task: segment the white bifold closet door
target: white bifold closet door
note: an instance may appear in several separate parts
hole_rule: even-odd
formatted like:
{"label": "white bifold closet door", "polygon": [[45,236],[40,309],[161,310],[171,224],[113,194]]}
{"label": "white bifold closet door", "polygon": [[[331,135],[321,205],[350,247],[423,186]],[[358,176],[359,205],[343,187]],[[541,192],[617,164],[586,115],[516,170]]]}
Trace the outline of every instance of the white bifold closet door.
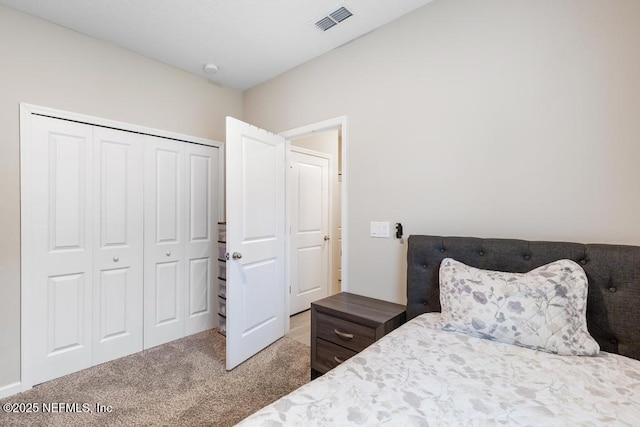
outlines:
{"label": "white bifold closet door", "polygon": [[35,115],[31,119],[29,144],[25,149],[25,220],[23,225],[26,253],[23,262],[27,272],[23,278],[31,283],[32,297],[27,321],[31,384],[36,384],[216,326],[217,318],[214,307],[216,291],[216,226],[218,219],[218,148]]}
{"label": "white bifold closet door", "polygon": [[142,168],[144,150],[143,137],[137,134],[94,126],[94,200],[93,204],[94,232],[93,275],[93,353],[92,361],[94,365],[118,358],[141,350],[143,338],[143,317],[141,311],[143,296],[143,173]]}
{"label": "white bifold closet door", "polygon": [[147,137],[145,160],[145,204],[146,208],[145,229],[145,289],[144,300],[145,324],[144,347],[148,348],[174,340],[185,335],[207,330],[215,326],[216,315],[214,307],[215,290],[216,238],[218,187],[218,148],[185,143],[154,137]]}
{"label": "white bifold closet door", "polygon": [[145,222],[144,315],[144,347],[149,348],[181,337],[184,333],[184,318],[183,295],[184,291],[185,203],[185,193],[183,189],[185,180],[184,167],[184,144],[171,140],[159,138],[149,138],[145,147],[145,205],[147,209],[147,217]]}
{"label": "white bifold closet door", "polygon": [[34,284],[32,347],[34,362],[32,373],[35,384],[109,360],[138,351],[142,348],[142,258],[143,254],[142,223],[143,219],[141,165],[143,146],[139,135],[94,127],[73,122],[36,116],[33,119],[29,182],[31,198],[29,226],[33,227],[30,244],[32,257],[29,261],[34,267],[30,274]]}
{"label": "white bifold closet door", "polygon": [[186,195],[187,219],[185,249],[186,283],[185,302],[186,315],[185,324],[185,336],[210,329],[217,325],[217,256],[217,235],[219,188],[219,149],[195,144],[185,144],[187,186],[188,190]]}

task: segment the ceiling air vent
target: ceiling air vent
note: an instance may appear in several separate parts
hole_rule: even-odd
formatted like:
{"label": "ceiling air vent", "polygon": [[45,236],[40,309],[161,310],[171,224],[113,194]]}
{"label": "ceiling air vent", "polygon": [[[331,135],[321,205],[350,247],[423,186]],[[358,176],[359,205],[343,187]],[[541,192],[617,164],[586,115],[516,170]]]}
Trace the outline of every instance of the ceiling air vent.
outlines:
{"label": "ceiling air vent", "polygon": [[315,23],[316,27],[323,31],[326,31],[336,25],[337,25],[337,22],[336,22],[329,17],[328,16],[321,19]]}
{"label": "ceiling air vent", "polygon": [[331,28],[342,22],[353,15],[349,10],[344,7],[340,7],[340,8],[332,12],[315,22],[315,26],[322,31],[326,31]]}
{"label": "ceiling air vent", "polygon": [[338,23],[342,22],[343,21],[352,16],[352,14],[349,10],[344,7],[340,7],[339,9],[331,13],[329,16]]}

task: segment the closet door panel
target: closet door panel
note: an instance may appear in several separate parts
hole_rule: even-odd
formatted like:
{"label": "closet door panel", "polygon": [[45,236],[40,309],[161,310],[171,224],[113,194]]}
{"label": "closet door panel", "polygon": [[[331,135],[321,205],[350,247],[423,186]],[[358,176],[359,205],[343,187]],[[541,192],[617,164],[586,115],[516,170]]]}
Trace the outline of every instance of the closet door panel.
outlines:
{"label": "closet door panel", "polygon": [[[189,316],[188,320],[191,322],[198,316],[210,313],[212,308],[211,297],[214,293],[211,288],[212,288],[211,272],[212,268],[210,257],[196,259],[189,259],[189,306],[188,310]],[[194,333],[197,331],[187,331],[187,333]]]}
{"label": "closet door panel", "polygon": [[180,311],[177,303],[181,300],[179,295],[180,285],[180,262],[174,261],[168,262],[160,262],[156,263],[155,304],[156,315],[154,320],[156,325],[179,322],[180,320]]}
{"label": "closet door panel", "polygon": [[184,242],[186,238],[185,193],[184,143],[161,138],[146,136],[145,141],[145,175],[144,180],[145,228],[144,262],[145,266],[144,287],[144,348],[148,348],[180,338],[184,336],[185,255]]}
{"label": "closet door panel", "polygon": [[181,193],[179,188],[183,185],[182,172],[182,147],[177,143],[164,143],[165,146],[171,144],[172,147],[155,149],[154,169],[149,172],[154,174],[155,182],[154,187],[148,190],[155,193],[156,214],[155,241],[160,244],[180,244],[182,216],[180,212]]}
{"label": "closet door panel", "polygon": [[144,137],[135,133],[97,127],[94,131],[94,209],[95,225],[94,276],[93,337],[94,341],[93,364],[98,364],[142,350],[143,334],[143,189]]}
{"label": "closet door panel", "polygon": [[47,344],[49,357],[67,351],[80,350],[83,345],[85,329],[82,324],[84,317],[84,296],[86,291],[85,274],[69,274],[49,278],[47,293]]}
{"label": "closet door panel", "polygon": [[127,323],[128,305],[128,292],[131,284],[130,275],[130,268],[123,268],[121,269],[105,269],[100,272],[100,278],[97,292],[100,306],[97,312],[98,331],[99,343],[116,338],[121,338],[126,335],[130,327]]}
{"label": "closet door panel", "polygon": [[186,335],[210,329],[217,325],[216,301],[217,289],[216,271],[217,263],[217,233],[218,211],[219,165],[219,152],[218,148],[185,143],[185,149],[187,176],[188,236],[185,247],[186,255],[186,262],[189,268],[187,276],[186,321]]}
{"label": "closet door panel", "polygon": [[22,279],[33,282],[32,303],[32,327],[28,344],[33,364],[32,383],[36,384],[91,366],[91,326],[93,222],[92,211],[92,140],[93,130],[91,126],[34,115],[32,119],[31,137],[25,154],[28,158],[28,179],[21,184],[26,187],[25,206],[26,213],[24,245],[29,265],[28,277]]}

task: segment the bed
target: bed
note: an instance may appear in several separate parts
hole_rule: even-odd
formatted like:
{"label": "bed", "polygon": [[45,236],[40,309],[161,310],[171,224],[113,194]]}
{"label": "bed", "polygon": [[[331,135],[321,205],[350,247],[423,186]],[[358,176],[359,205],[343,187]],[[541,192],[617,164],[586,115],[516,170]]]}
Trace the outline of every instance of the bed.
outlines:
{"label": "bed", "polygon": [[[240,425],[595,425],[640,425],[640,247],[631,246],[416,235],[408,239],[407,272],[407,323],[326,374],[250,416]],[[544,329],[559,322],[563,326],[549,335]],[[534,305],[538,316],[529,316]],[[526,322],[508,323],[524,317]]]}

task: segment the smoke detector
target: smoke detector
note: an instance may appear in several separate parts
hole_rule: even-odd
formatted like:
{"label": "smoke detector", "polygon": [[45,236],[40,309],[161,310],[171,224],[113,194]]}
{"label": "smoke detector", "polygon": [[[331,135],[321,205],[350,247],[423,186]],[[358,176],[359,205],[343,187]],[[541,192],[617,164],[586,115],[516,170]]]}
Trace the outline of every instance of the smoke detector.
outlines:
{"label": "smoke detector", "polygon": [[206,74],[214,74],[219,70],[219,66],[216,65],[212,63],[208,63],[203,66],[203,69]]}

